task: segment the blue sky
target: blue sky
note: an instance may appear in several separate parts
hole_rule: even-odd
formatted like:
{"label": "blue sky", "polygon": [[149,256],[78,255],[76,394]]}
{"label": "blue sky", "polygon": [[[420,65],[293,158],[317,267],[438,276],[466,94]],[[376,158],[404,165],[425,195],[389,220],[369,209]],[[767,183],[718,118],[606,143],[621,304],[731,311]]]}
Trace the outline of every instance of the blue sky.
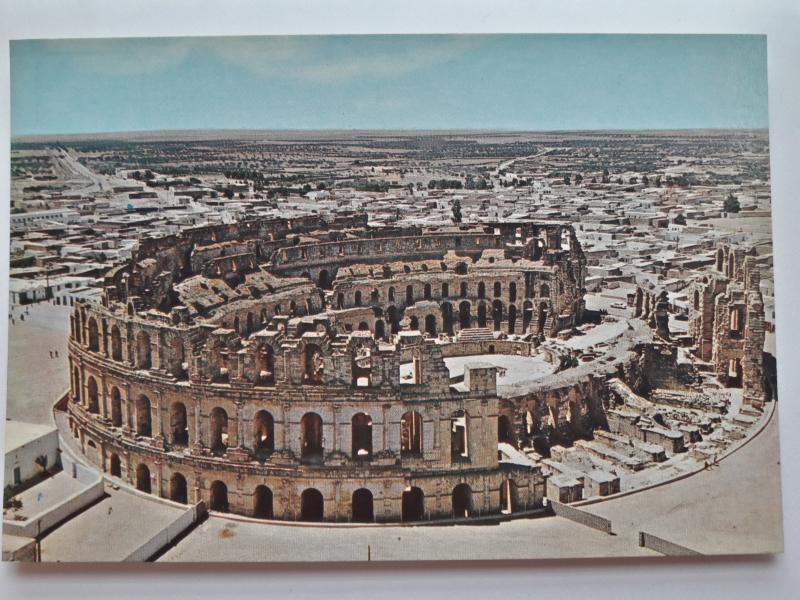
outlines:
{"label": "blue sky", "polygon": [[613,35],[472,35],[404,36],[325,36],[89,39],[11,41],[11,135],[182,129],[497,129],[526,130],[768,127],[765,36]]}

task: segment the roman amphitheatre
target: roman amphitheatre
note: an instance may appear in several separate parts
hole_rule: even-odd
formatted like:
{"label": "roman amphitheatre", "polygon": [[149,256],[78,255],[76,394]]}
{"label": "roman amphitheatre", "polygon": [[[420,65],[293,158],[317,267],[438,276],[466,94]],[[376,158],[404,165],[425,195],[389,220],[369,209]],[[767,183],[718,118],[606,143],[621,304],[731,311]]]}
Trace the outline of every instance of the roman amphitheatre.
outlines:
{"label": "roman amphitheatre", "polygon": [[350,523],[453,523],[539,515],[549,506],[622,494],[682,475],[747,436],[771,395],[763,365],[764,319],[755,254],[742,247],[719,246],[716,263],[693,280],[687,332],[675,334],[664,290],[637,288],[624,299],[625,316],[585,304],[586,258],[571,223],[550,221],[496,222],[431,229],[370,227],[363,212],[333,218],[259,219],[186,229],[178,235],[142,238],[133,259],[112,269],[104,277],[102,303],[76,302],[70,319],[70,390],[64,400],[71,432],[86,457],[114,481],[183,505],[204,502],[210,510],[269,520]]}

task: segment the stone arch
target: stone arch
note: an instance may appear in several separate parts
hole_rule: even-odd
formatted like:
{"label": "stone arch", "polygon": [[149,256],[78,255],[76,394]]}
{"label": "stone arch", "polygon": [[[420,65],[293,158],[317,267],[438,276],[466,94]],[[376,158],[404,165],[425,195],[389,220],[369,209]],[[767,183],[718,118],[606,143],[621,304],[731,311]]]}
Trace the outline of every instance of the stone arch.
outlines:
{"label": "stone arch", "polygon": [[351,457],[355,460],[368,460],[372,458],[373,444],[372,434],[373,424],[371,417],[365,413],[359,412],[354,415],[351,419]]}
{"label": "stone arch", "polygon": [[188,504],[188,487],[186,479],[181,473],[176,472],[172,474],[170,481],[170,500],[183,504]]}
{"label": "stone arch", "polygon": [[73,370],[73,385],[74,389],[73,400],[80,403],[82,394],[81,395],[82,388],[81,377],[79,368],[76,365]]}
{"label": "stone arch", "polygon": [[386,338],[385,325],[383,319],[377,319],[375,322],[375,338],[381,340],[385,340]]}
{"label": "stone arch", "polygon": [[406,305],[413,305],[414,303],[414,290],[413,285],[407,285],[406,288]]}
{"label": "stone arch", "polygon": [[354,293],[354,306],[359,307],[362,305],[362,294],[360,290],[356,290]]}
{"label": "stone arch", "polygon": [[315,384],[319,384],[323,382],[324,369],[322,349],[316,344],[307,344],[304,349],[303,353],[304,359],[304,372],[303,377],[304,383]]}
{"label": "stone arch", "polygon": [[401,456],[421,456],[423,448],[423,421],[421,415],[415,411],[409,411],[404,413],[401,419]]}
{"label": "stone arch", "polygon": [[547,322],[548,312],[548,306],[546,302],[541,302],[539,309],[539,313],[537,327],[537,333],[541,335],[545,334],[545,327]]}
{"label": "stone arch", "polygon": [[409,328],[413,331],[418,331],[420,330],[419,325],[419,320],[417,316],[411,316],[409,322]]}
{"label": "stone arch", "polygon": [[253,516],[257,518],[266,519],[274,519],[273,502],[273,494],[271,489],[265,485],[260,485],[255,488],[253,499]]}
{"label": "stone arch", "polygon": [[327,269],[322,269],[319,273],[318,279],[318,283],[319,287],[323,289],[328,290],[332,288],[332,277]]}
{"label": "stone arch", "polygon": [[695,289],[693,295],[693,310],[698,311],[700,307],[700,295],[699,290]]}
{"label": "stone arch", "polygon": [[310,412],[303,415],[300,422],[301,428],[301,459],[310,462],[321,462],[323,455],[323,422],[320,415],[314,412]]}
{"label": "stone arch", "polygon": [[149,369],[152,367],[151,348],[150,336],[147,332],[142,330],[136,335],[137,363],[137,369]]}
{"label": "stone arch", "polygon": [[533,318],[533,305],[531,301],[528,300],[523,303],[523,334],[527,333],[531,322]]}
{"label": "stone arch", "polygon": [[487,327],[487,312],[485,303],[481,302],[478,306],[478,313],[477,317],[478,323],[478,327],[483,328]]}
{"label": "stone arch", "polygon": [[517,287],[515,282],[510,282],[509,285],[509,302],[514,302],[516,301],[517,293]]}
{"label": "stone arch", "polygon": [[445,282],[441,284],[441,297],[444,298],[448,298],[449,296],[449,284]]}
{"label": "stone arch", "polygon": [[716,270],[721,273],[723,272],[724,260],[724,252],[722,248],[718,248],[716,254]]}
{"label": "stone arch", "polygon": [[401,504],[401,518],[403,522],[409,522],[424,520],[424,492],[418,487],[411,487],[403,492]]}
{"label": "stone arch", "polygon": [[210,495],[209,509],[214,511],[223,512],[229,512],[228,490],[226,485],[223,481],[216,480],[211,484]]}
{"label": "stone arch", "polygon": [[136,401],[136,434],[143,437],[152,437],[151,409],[151,403],[147,395],[141,394]]}
{"label": "stone arch", "polygon": [[473,506],[472,491],[470,486],[464,482],[454,487],[452,494],[452,506],[453,516],[456,518],[472,517],[474,511]]}
{"label": "stone arch", "polygon": [[179,336],[174,336],[170,342],[170,371],[174,378],[182,381],[188,379],[188,372],[186,368],[186,363],[184,345],[183,341]]}
{"label": "stone arch", "polygon": [[87,380],[87,393],[88,411],[93,414],[99,414],[99,397],[98,384],[93,376],[89,376]]}
{"label": "stone arch", "polygon": [[119,362],[123,361],[122,348],[121,335],[119,327],[117,325],[113,325],[111,329],[111,336],[112,360]]}
{"label": "stone arch", "polygon": [[462,301],[459,305],[459,325],[461,329],[466,329],[470,328],[471,324],[471,307],[470,303],[466,301]]}
{"label": "stone arch", "polygon": [[308,522],[319,522],[323,520],[324,516],[324,500],[320,491],[314,488],[308,488],[301,493],[301,501],[300,520]]}
{"label": "stone arch", "polygon": [[88,344],[89,350],[95,352],[99,352],[99,331],[97,321],[94,317],[90,317],[88,321]]}
{"label": "stone arch", "polygon": [[517,312],[516,306],[514,304],[510,304],[508,310],[508,333],[512,335],[515,331]]}
{"label": "stone arch", "polygon": [[454,323],[453,312],[453,308],[451,302],[443,302],[440,307],[443,327],[443,331],[447,334],[452,336],[454,333],[453,325]]}
{"label": "stone arch", "polygon": [[257,347],[255,354],[255,384],[265,386],[274,385],[275,381],[275,363],[274,350],[270,344],[263,343]]}
{"label": "stone arch", "polygon": [[479,299],[484,299],[486,296],[486,288],[485,283],[481,281],[478,285],[478,294],[477,294]]}
{"label": "stone arch", "polygon": [[500,501],[501,513],[506,514],[511,514],[519,510],[519,492],[518,487],[514,480],[508,478],[501,483],[500,496]]}
{"label": "stone arch", "polygon": [[390,332],[393,334],[397,334],[400,330],[398,310],[394,305],[388,307],[386,314],[390,327]]}
{"label": "stone arch", "polygon": [[137,490],[150,494],[151,492],[151,476],[149,468],[145,463],[141,463],[137,466],[136,473],[136,486]]}
{"label": "stone arch", "polygon": [[548,284],[545,283],[541,285],[540,290],[540,296],[543,298],[548,298],[550,295],[550,288]]}
{"label": "stone arch", "polygon": [[500,298],[502,295],[502,286],[501,282],[497,281],[495,281],[493,287],[493,294],[495,298]]}
{"label": "stone arch", "polygon": [[460,409],[451,414],[450,427],[451,434],[450,438],[451,462],[461,462],[469,459],[469,415],[464,409]]}
{"label": "stone arch", "polygon": [[258,453],[268,453],[274,451],[274,419],[271,413],[265,410],[261,410],[256,413],[253,421],[254,437],[253,449]]}
{"label": "stone arch", "polygon": [[492,304],[492,318],[495,331],[500,331],[501,329],[503,314],[503,304],[499,299],[495,299]]}
{"label": "stone arch", "polygon": [[425,315],[425,332],[432,337],[436,337],[437,333],[436,316],[432,314]]}
{"label": "stone arch", "polygon": [[511,444],[513,446],[515,443],[511,419],[506,415],[499,415],[497,423],[498,427],[498,442]]}
{"label": "stone arch", "polygon": [[113,452],[110,457],[110,474],[115,477],[121,477],[121,461],[119,455]]}
{"label": "stone arch", "polygon": [[425,283],[423,289],[423,299],[426,300],[431,300],[432,298],[432,293],[431,284],[429,283]]}
{"label": "stone arch", "polygon": [[210,427],[210,448],[212,452],[219,453],[224,453],[228,447],[228,416],[226,410],[220,407],[214,407],[209,415]]}
{"label": "stone arch", "polygon": [[375,521],[373,502],[373,494],[368,488],[359,488],[352,494],[351,522],[370,523]]}
{"label": "stone arch", "polygon": [[170,423],[171,443],[176,446],[189,446],[189,437],[187,413],[186,406],[181,402],[173,402],[170,409]]}

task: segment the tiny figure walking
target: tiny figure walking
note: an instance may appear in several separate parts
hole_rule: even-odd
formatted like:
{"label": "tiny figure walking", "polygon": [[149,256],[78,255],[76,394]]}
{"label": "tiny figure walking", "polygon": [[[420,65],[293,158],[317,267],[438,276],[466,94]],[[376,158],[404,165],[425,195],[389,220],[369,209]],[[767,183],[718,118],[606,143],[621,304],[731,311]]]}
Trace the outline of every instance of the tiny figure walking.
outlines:
{"label": "tiny figure walking", "polygon": [[49,355],[52,360],[53,356],[53,351],[51,351],[53,350],[49,351]]}

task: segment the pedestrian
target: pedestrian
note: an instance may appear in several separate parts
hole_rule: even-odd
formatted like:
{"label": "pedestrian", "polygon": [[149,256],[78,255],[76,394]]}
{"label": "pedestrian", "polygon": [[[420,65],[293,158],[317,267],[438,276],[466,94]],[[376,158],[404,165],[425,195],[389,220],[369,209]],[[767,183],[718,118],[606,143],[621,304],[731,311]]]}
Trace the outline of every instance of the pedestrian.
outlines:
{"label": "pedestrian", "polygon": [[49,354],[49,355],[52,360],[53,356],[53,351],[51,350],[50,349]]}
{"label": "pedestrian", "polygon": [[55,357],[57,358],[59,357],[58,350],[55,350]]}

